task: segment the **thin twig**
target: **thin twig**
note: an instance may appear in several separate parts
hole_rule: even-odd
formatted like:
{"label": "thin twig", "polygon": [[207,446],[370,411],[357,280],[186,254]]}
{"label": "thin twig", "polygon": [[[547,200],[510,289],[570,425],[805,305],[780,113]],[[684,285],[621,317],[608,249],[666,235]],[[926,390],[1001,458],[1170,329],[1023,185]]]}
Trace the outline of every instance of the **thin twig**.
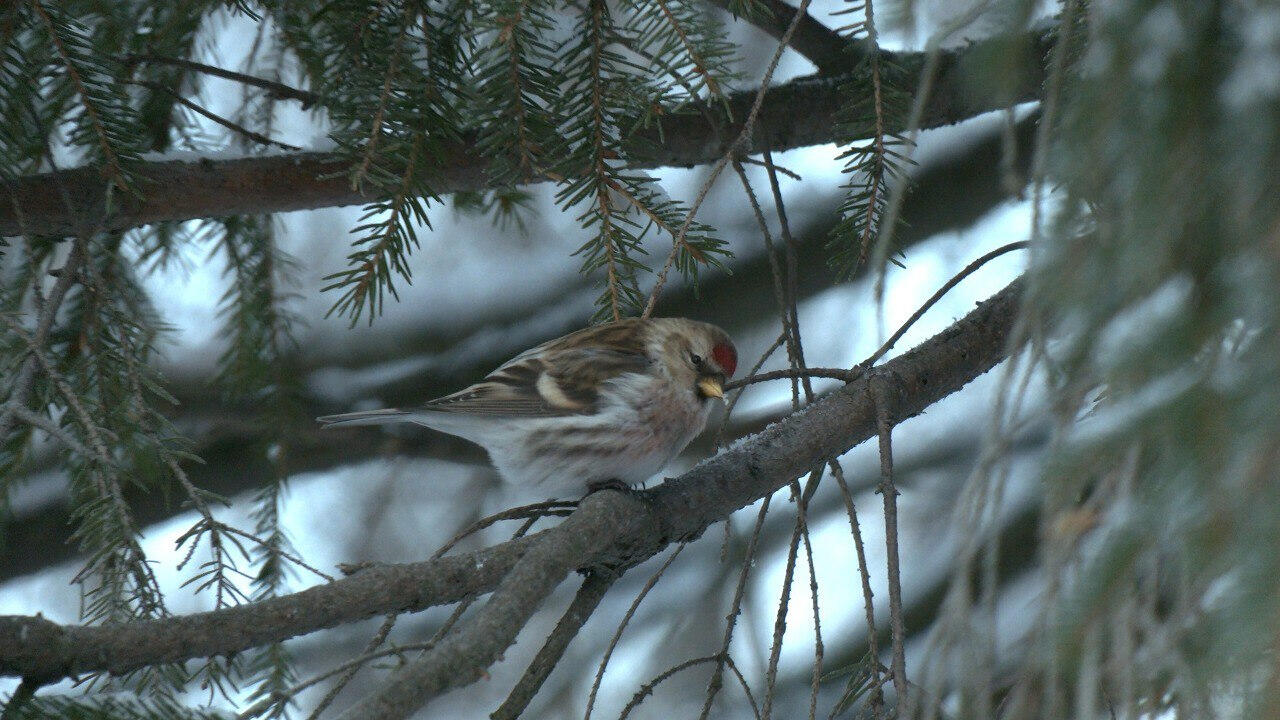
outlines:
{"label": "thin twig", "polygon": [[715,697],[722,685],[723,670],[744,596],[748,577],[754,562],[763,526],[769,509],[771,496],[766,496],[763,500],[754,525],[743,560],[730,610],[726,617],[726,626],[720,649],[716,656],[717,664],[709,682],[699,720],[704,720],[708,717]]}
{"label": "thin twig", "polygon": [[901,325],[895,333],[886,340],[878,350],[856,367],[869,368],[881,359],[929,309],[958,284],[990,261],[1009,252],[1029,247],[1028,241],[1017,241],[999,247],[977,258],[946,282]]}
{"label": "thin twig", "polygon": [[639,706],[656,688],[660,684],[671,677],[682,671],[701,664],[720,660],[721,656],[717,654],[690,659],[680,663],[659,674],[649,681],[643,684],[624,708],[620,715],[618,720],[625,720],[635,708]]}
{"label": "thin twig", "polygon": [[[764,241],[766,254],[772,275],[775,300],[780,317],[781,331],[786,343],[789,364],[793,369],[799,366],[794,334],[792,327],[782,273],[770,230],[745,171],[740,163],[734,161],[733,166],[741,182],[749,204],[752,209]],[[793,380],[792,385],[792,410],[799,409],[799,384]]]}
{"label": "thin twig", "polygon": [[184,97],[173,90],[159,83],[145,80],[134,80],[129,83],[168,95],[183,106],[219,125],[252,141],[267,146],[275,146],[285,150],[302,151],[301,147],[275,140],[223,117]]}
{"label": "thin twig", "polygon": [[21,405],[16,405],[9,409],[16,419],[46,432],[53,438],[61,442],[74,452],[82,456],[88,456],[92,453],[68,433],[65,429],[58,425],[49,418],[34,412]]}
{"label": "thin twig", "polygon": [[519,519],[535,520],[544,517],[565,517],[577,506],[576,502],[551,500],[504,510],[476,521],[456,534],[431,556],[433,560],[443,556],[465,538],[501,521]]}
{"label": "thin twig", "polygon": [[[273,551],[282,558],[329,582],[336,581],[335,577],[307,563],[298,556],[278,548]],[[239,536],[252,541],[260,545],[266,546],[268,542],[250,533],[232,526],[220,523],[222,529],[230,534]]]}
{"label": "thin twig", "polygon": [[796,172],[780,165],[774,165],[771,160],[758,160],[748,157],[740,157],[737,162],[764,167],[773,167],[777,172],[787,176],[796,181],[803,181],[803,177]]}
{"label": "thin twig", "polygon": [[618,577],[613,572],[593,572],[589,573],[561,618],[502,705],[489,716],[494,720],[515,720],[519,718],[560,660],[567,646],[594,612],[605,595]]}
{"label": "thin twig", "polygon": [[[764,720],[770,720],[774,701],[776,681],[781,650],[786,628],[786,619],[801,535],[803,521],[798,511],[792,535],[789,543],[783,581],[776,613],[769,659],[767,668],[761,714]],[[793,481],[791,491],[801,504],[802,491],[798,483]]]}
{"label": "thin twig", "polygon": [[833,463],[832,468],[833,475],[841,492],[854,542],[864,600],[864,610],[868,636],[868,647],[870,658],[871,691],[870,704],[874,720],[881,720],[884,716],[884,702],[880,668],[877,629],[874,614],[873,594],[871,586],[869,568],[854,501],[841,467],[837,463]]}
{"label": "thin twig", "polygon": [[140,63],[163,64],[218,77],[265,90],[267,97],[278,100],[292,100],[300,102],[304,111],[321,103],[321,98],[318,94],[289,86],[278,82],[185,59],[146,54],[131,54],[115,58],[127,68],[132,68]]}
{"label": "thin twig", "polygon": [[905,660],[905,631],[902,607],[897,508],[897,492],[893,476],[892,440],[891,382],[886,374],[878,374],[871,377],[868,387],[875,406],[881,465],[881,484],[879,490],[883,498],[886,532],[888,587],[892,644],[892,675],[898,703],[900,717],[912,717],[905,709],[910,707]]}
{"label": "thin twig", "polygon": [[601,685],[604,674],[610,659],[617,646],[624,631],[634,616],[640,604],[657,583],[668,568],[680,554],[686,545],[681,544],[673,551],[659,568],[647,581],[635,598],[619,623],[598,667],[595,677],[589,692],[584,719],[590,720],[596,698]]}
{"label": "thin twig", "polygon": [[752,133],[771,79],[783,52],[795,31],[801,19],[805,17],[810,0],[801,0],[799,7],[783,35],[767,68],[740,133],[713,168],[709,176],[700,189],[679,230],[679,234],[658,275],[641,317],[647,318],[651,316],[669,271],[699,208],[706,198],[712,186],[721,173]]}
{"label": "thin twig", "polygon": [[[79,279],[79,269],[84,260],[82,244],[74,241],[69,253],[58,273],[54,286],[44,299],[31,336],[31,343],[36,346],[42,346],[47,338],[59,309],[69,290]],[[33,352],[25,358],[15,378],[10,384],[13,388],[12,394],[0,412],[0,438],[7,437],[11,429],[16,408],[25,407],[33,387],[37,362]]]}
{"label": "thin twig", "polygon": [[815,377],[835,379],[851,382],[861,378],[867,369],[884,356],[926,312],[953,288],[988,262],[1004,254],[1029,247],[1029,241],[1017,241],[999,247],[976,259],[951,278],[924,303],[870,356],[852,369],[834,368],[820,368],[786,369],[756,374],[726,383],[726,391],[765,381],[803,377]]}
{"label": "thin twig", "polygon": [[[346,669],[341,678],[333,684],[308,716],[307,720],[318,720],[323,711],[329,707],[339,694],[350,682],[364,665],[363,664],[352,666]],[[398,615],[393,613],[386,616],[382,624],[368,642],[362,654],[367,655],[377,650],[386,640],[397,621]]]}
{"label": "thin twig", "polygon": [[[914,149],[941,61],[943,42],[956,32],[965,27],[987,8],[988,2],[979,2],[964,13],[949,22],[928,40],[924,66],[921,71],[916,93],[904,133],[909,149]],[[877,240],[871,262],[877,272],[873,290],[877,307],[883,309],[887,261],[898,219],[909,183],[901,182],[896,185],[890,195],[888,206],[883,214],[880,226],[882,230]]]}
{"label": "thin twig", "polygon": [[[433,644],[432,640],[424,642],[404,644],[364,653],[343,663],[332,669],[308,679],[292,687],[287,691],[266,697],[238,714],[235,720],[247,720],[261,715],[283,700],[293,697],[305,690],[325,680],[341,673],[359,669],[374,660],[394,655],[402,658],[405,652],[429,649]],[[314,710],[312,716],[316,716]]]}
{"label": "thin twig", "polygon": [[818,697],[824,662],[825,649],[822,637],[819,598],[819,589],[807,516],[808,502],[802,498],[797,501],[797,513],[798,521],[801,525],[801,535],[804,546],[810,583],[811,609],[814,625],[814,657],[810,697],[809,720],[816,720]]}
{"label": "thin twig", "polygon": [[[775,206],[785,253],[786,277],[786,284],[784,292],[794,348],[794,366],[803,369],[806,365],[798,315],[798,265],[797,248],[798,244],[791,231],[787,214],[779,183],[777,167],[773,160],[771,151],[767,145],[764,152],[765,165]],[[813,402],[813,391],[808,378],[801,378],[807,402]]]}

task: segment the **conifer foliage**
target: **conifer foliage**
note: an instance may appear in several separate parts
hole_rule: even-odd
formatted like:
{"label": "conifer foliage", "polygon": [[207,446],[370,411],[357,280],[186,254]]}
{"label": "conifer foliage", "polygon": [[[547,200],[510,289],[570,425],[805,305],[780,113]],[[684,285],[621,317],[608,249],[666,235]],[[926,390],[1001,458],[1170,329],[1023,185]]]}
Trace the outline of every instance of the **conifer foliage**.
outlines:
{"label": "conifer foliage", "polygon": [[[865,383],[881,442],[886,569],[868,567],[855,500],[835,449],[764,494],[749,535],[728,528],[720,558],[732,591],[713,598],[717,651],[673,661],[641,685],[624,716],[671,678],[710,668],[700,718],[726,708],[757,716],[905,718],[1280,717],[1280,340],[1280,203],[1280,13],[1246,0],[985,0],[959,10],[920,0],[857,0],[815,19],[809,0],[791,6],[779,0],[170,0],[11,0],[0,7],[0,221],[13,230],[0,246],[0,503],[42,471],[64,475],[84,630],[176,628],[193,633],[143,659],[69,647],[20,645],[43,617],[2,618],[0,674],[22,676],[1,717],[140,718],[293,717],[302,691],[331,680],[317,717],[360,670],[394,661],[390,680],[360,705],[407,716],[432,695],[483,676],[537,610],[511,602],[503,643],[462,642],[503,607],[469,610],[478,597],[510,591],[479,561],[426,588],[458,606],[430,640],[398,648],[387,637],[418,597],[387,589],[377,608],[343,611],[294,629],[292,577],[334,579],[299,555],[282,517],[283,502],[303,454],[296,428],[318,412],[298,362],[296,294],[327,293],[331,316],[372,324],[413,280],[410,259],[448,202],[523,227],[533,183],[554,186],[555,210],[576,221],[583,241],[569,257],[596,295],[592,322],[652,313],[672,268],[689,288],[751,266],[698,211],[727,167],[742,181],[741,215],[759,225],[762,295],[776,298],[776,316],[735,320],[774,339],[755,369],[784,347],[793,409],[818,400],[810,376]],[[990,111],[1000,114],[1000,186],[1031,209],[1031,235],[983,257],[1029,248],[1026,276],[998,298],[1022,298],[990,360],[1008,355],[990,423],[975,464],[944,469],[967,478],[954,505],[954,564],[927,599],[904,608],[902,579],[914,559],[899,558],[890,412],[871,367],[896,340],[856,369],[807,369],[800,326],[801,263],[773,151],[832,142],[845,165],[842,202],[823,226],[821,260],[842,278],[876,272],[879,300],[888,264],[904,261],[920,133]],[[213,174],[227,155],[323,162],[344,190],[320,195],[360,202],[345,260],[316,288],[301,287],[272,215],[234,208],[124,228],[114,219],[178,190],[154,182],[156,167],[176,153],[201,154]],[[228,500],[194,480],[201,420],[184,415],[160,370],[168,330],[143,283],[150,269],[188,262],[197,246],[223,275],[213,393],[241,422],[240,458],[266,469],[243,527],[226,521]],[[179,625],[141,540],[143,521],[130,497],[163,496],[192,521],[177,539],[178,571],[213,611],[291,607],[233,649]],[[731,513],[719,506],[683,535],[617,548],[607,574],[591,567],[572,604],[494,717],[519,717],[636,553],[647,559]],[[847,516],[866,619],[863,636],[823,641],[820,605],[810,512]],[[735,632],[755,561],[772,547],[786,567],[764,673],[743,665]],[[300,676],[290,636],[378,616],[387,618],[362,654],[313,679]],[[563,576],[578,568],[529,534],[535,521],[572,512],[551,502],[494,518],[521,523],[512,542],[476,556],[508,568],[541,556]],[[782,650],[794,581],[808,569],[814,656],[803,677],[788,677]],[[586,702],[588,718],[626,624],[687,546],[682,543],[635,596],[603,657]],[[325,129],[322,148],[299,148],[279,140],[282,105],[299,106]],[[711,168],[696,198],[669,193],[653,161]],[[215,39],[232,18],[255,29],[240,67],[220,67]],[[220,115],[201,89],[210,76],[239,85],[234,111]],[[784,45],[820,69],[812,78],[774,80]],[[1014,457],[1030,426],[1045,428],[1030,472]],[[1005,601],[1013,584],[1036,598],[1011,623]],[[741,45],[740,23],[773,37],[765,54]],[[70,660],[26,674],[45,649]],[[888,606],[872,596],[872,575],[887,574]],[[759,166],[771,192],[757,192],[746,169]],[[1011,505],[1019,476],[1035,502]],[[733,474],[756,479],[754,459]],[[43,689],[72,678],[75,691]],[[725,700],[735,682],[746,700]],[[1018,144],[1028,122],[1035,141]]]}

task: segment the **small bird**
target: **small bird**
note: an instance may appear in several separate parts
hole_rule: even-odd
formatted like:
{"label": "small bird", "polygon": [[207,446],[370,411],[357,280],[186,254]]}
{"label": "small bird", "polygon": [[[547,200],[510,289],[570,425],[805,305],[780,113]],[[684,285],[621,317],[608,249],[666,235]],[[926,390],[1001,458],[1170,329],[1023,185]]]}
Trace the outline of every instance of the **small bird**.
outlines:
{"label": "small bird", "polygon": [[629,318],[583,329],[533,347],[506,362],[476,384],[411,409],[382,409],[316,418],[327,427],[411,422],[464,438],[485,448],[498,472],[508,483],[553,492],[642,483],[662,469],[704,429],[713,403],[722,399],[724,382],[736,371],[737,351],[726,332],[714,325],[681,318]]}

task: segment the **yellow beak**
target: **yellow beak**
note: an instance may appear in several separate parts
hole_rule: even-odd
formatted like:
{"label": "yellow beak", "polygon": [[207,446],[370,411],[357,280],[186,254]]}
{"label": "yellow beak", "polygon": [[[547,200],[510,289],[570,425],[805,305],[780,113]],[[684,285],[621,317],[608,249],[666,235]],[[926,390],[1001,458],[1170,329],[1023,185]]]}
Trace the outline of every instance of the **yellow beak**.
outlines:
{"label": "yellow beak", "polygon": [[724,393],[722,381],[715,377],[703,377],[697,383],[697,387],[703,396],[709,398],[723,398]]}

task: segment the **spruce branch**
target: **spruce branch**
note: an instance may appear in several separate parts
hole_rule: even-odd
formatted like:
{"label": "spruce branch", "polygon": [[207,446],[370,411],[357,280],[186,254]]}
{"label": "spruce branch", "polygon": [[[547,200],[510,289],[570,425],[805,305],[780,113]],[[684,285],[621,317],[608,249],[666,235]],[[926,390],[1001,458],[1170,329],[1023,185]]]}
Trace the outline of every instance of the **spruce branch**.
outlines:
{"label": "spruce branch", "polygon": [[[69,291],[79,280],[79,271],[84,259],[82,244],[74,241],[69,252],[59,271],[54,285],[41,302],[35,324],[28,343],[29,347],[40,348],[44,346],[60,308]],[[35,382],[38,361],[34,353],[29,350],[13,382],[10,397],[0,409],[0,439],[8,436],[15,418],[16,409],[26,407]]]}
{"label": "spruce branch", "polygon": [[[343,178],[349,157],[344,153],[302,153],[223,160],[195,158],[189,161],[139,161],[131,164],[143,196],[119,197],[109,213],[103,198],[98,196],[102,182],[97,167],[84,167],[23,177],[0,187],[0,236],[25,232],[13,207],[20,207],[29,233],[56,234],[74,231],[84,217],[101,217],[107,230],[125,229],[155,222],[240,214],[258,214],[356,204],[368,201]],[[761,152],[766,145],[775,151],[836,141],[839,137],[872,135],[872,129],[866,122],[837,131],[836,114],[845,97],[840,90],[851,76],[801,78],[766,90],[755,128],[742,150],[747,153]],[[705,164],[720,159],[724,153],[717,136],[735,137],[743,125],[735,119],[718,128],[697,111],[664,116],[626,141],[629,169]],[[935,87],[923,109],[920,127],[929,128],[956,123],[980,113],[1005,107],[1010,98],[978,93],[964,81],[960,67],[965,58],[988,51],[988,40],[941,52]],[[471,138],[438,142],[433,187],[440,194],[491,187],[488,161]],[[1036,32],[1026,36],[1026,61],[1009,97],[1022,103],[1040,97],[1046,68],[1044,57],[1054,34]],[[880,53],[886,61],[902,67],[908,78],[903,90],[910,93],[926,57],[921,53]],[[745,119],[756,96],[755,90],[727,95],[728,116]],[[76,204],[69,210],[56,200],[57,182],[65,184]],[[893,118],[890,125],[896,132],[906,128],[906,118]],[[710,105],[696,105],[708,113],[725,112]],[[806,113],[797,116],[794,107],[806,107]]]}
{"label": "spruce branch", "polygon": [[320,96],[314,93],[289,86],[280,82],[178,57],[169,57],[152,54],[141,54],[135,53],[116,58],[125,68],[132,68],[140,64],[150,64],[171,66],[229,80],[264,90],[267,97],[276,100],[291,100],[299,102],[304,110],[322,104]]}
{"label": "spruce branch", "polygon": [[[229,653],[340,623],[457,600],[502,586],[479,613],[466,621],[425,656],[398,673],[394,692],[375,704],[402,712],[418,705],[427,695],[474,679],[516,635],[527,612],[501,613],[499,607],[531,609],[573,569],[600,565],[629,566],[660,551],[668,543],[691,539],[735,510],[768,495],[818,463],[876,434],[875,412],[862,380],[827,396],[805,410],[701,464],[684,475],[648,492],[646,503],[608,491],[584,499],[576,512],[555,528],[475,552],[412,565],[368,567],[347,578],[290,595],[208,613],[108,626],[63,626],[35,617],[0,617],[0,674],[58,678],[99,669],[122,673],[149,664]],[[909,418],[1002,361],[1021,295],[1021,283],[1014,282],[951,327],[883,367],[901,378],[903,394],[895,417]],[[500,618],[497,625],[488,624],[481,618]],[[453,662],[447,670],[438,663]]]}
{"label": "spruce branch", "polygon": [[[994,131],[956,155],[926,164],[914,178],[916,186],[904,209],[905,227],[900,239],[904,248],[947,229],[965,226],[1005,199],[997,171],[1000,148],[999,133]],[[275,472],[260,453],[261,428],[238,413],[226,413],[221,396],[205,377],[169,385],[180,401],[181,417],[208,429],[193,438],[192,451],[209,463],[185,465],[195,483],[225,496],[259,489]],[[662,299],[667,311],[697,303],[707,319],[731,326],[739,312],[755,317],[772,311],[770,265],[759,252],[740,251],[733,262],[733,276],[712,275],[703,282],[697,296],[685,286]],[[12,577],[75,558],[75,546],[64,541],[71,521],[63,504],[56,503],[20,514],[5,535],[11,551],[0,560],[0,577]],[[537,339],[511,332],[503,343],[457,367],[430,366],[408,377],[370,387],[367,392],[391,405],[449,391],[469,377],[488,370]],[[296,471],[324,470],[384,452],[378,433],[353,432],[338,445],[308,422],[290,422],[283,428],[293,441],[292,468]],[[369,358],[385,359],[432,351],[438,342],[458,343],[457,337],[429,334],[411,344],[388,347],[362,346],[354,356],[346,346],[295,359],[294,373],[303,373],[338,362],[359,366]],[[483,463],[483,457],[472,445],[443,434],[425,433],[403,439],[398,450],[404,455]],[[176,510],[158,494],[128,487],[125,494],[138,522],[145,526],[172,516]],[[821,245],[827,226],[809,227],[797,237],[800,267],[822,267],[826,257]],[[797,296],[801,300],[829,287],[830,275],[815,272],[800,274]],[[1036,127],[1034,115],[1019,122],[1020,160],[1029,161]],[[322,399],[306,393],[298,398],[305,419],[336,410]],[[722,426],[728,436],[736,437],[759,429],[755,421]],[[558,291],[557,297],[571,297],[582,287],[577,276]],[[547,329],[548,335],[575,329],[575,321],[568,317]],[[486,317],[485,322],[505,326],[516,321],[501,313]]]}
{"label": "spruce branch", "polygon": [[[781,39],[797,14],[803,15],[789,41],[790,47],[814,64],[821,75],[832,75],[837,74],[857,64],[854,58],[855,46],[834,30],[829,28],[806,12],[800,11],[782,0],[752,0],[760,6],[760,12],[735,13],[735,17],[745,20],[776,39]],[[710,4],[734,14],[734,0],[707,0]]]}
{"label": "spruce branch", "polygon": [[169,88],[159,83],[143,80],[138,80],[131,83],[149,89],[155,92],[167,95],[180,105],[217,124],[252,141],[268,147],[274,146],[285,150],[300,151],[300,147],[279,141],[252,130],[210,111],[201,105],[186,98]]}
{"label": "spruce branch", "polygon": [[696,214],[718,176],[747,143],[762,108],[768,87],[786,45],[798,26],[801,18],[810,0],[801,0],[800,8],[785,31],[767,67],[758,90],[753,98],[745,120],[736,137],[713,167],[688,212],[674,239],[673,246],[656,278],[641,317],[651,316],[670,269],[681,253],[686,236],[694,222]]}
{"label": "spruce branch", "polygon": [[[133,183],[125,165],[136,158],[124,139],[131,137],[123,124],[130,113],[126,104],[111,97],[113,89],[99,77],[90,64],[93,43],[85,28],[73,19],[53,14],[43,6],[41,0],[26,0],[43,24],[80,102],[87,129],[94,136],[96,148],[108,178],[120,191],[132,190]],[[71,142],[79,145],[73,135]]]}

